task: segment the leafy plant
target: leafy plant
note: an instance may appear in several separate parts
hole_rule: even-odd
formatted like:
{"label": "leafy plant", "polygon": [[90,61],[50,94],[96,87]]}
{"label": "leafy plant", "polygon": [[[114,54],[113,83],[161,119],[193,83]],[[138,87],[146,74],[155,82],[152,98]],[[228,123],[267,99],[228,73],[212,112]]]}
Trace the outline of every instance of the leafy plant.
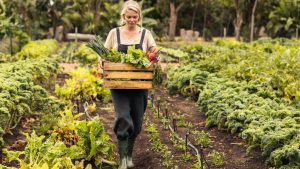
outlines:
{"label": "leafy plant", "polygon": [[74,59],[80,61],[78,62],[84,65],[86,65],[97,64],[98,62],[99,56],[92,50],[84,44],[81,44],[78,49],[78,51],[73,54],[73,57]]}
{"label": "leafy plant", "polygon": [[[20,61],[12,63],[1,64],[0,71],[0,113],[1,118],[0,123],[0,127],[3,131],[7,130],[12,129],[17,126],[21,118],[30,116],[31,115],[48,114],[56,112],[61,110],[63,104],[53,97],[50,97],[48,93],[41,85],[44,80],[57,73],[58,66],[56,62],[51,59],[48,58],[44,59],[30,60],[24,61]],[[1,137],[4,132],[0,132]]]}
{"label": "leafy plant", "polygon": [[181,156],[184,161],[188,161],[192,160],[192,155],[188,153],[183,153]]}
{"label": "leafy plant", "polygon": [[163,163],[161,164],[167,168],[172,168],[174,167],[173,158],[171,151],[168,149],[167,145],[163,144],[159,136],[157,125],[149,122],[147,116],[146,118],[146,124],[147,126],[145,130],[150,133],[150,141],[152,146],[154,150],[160,153],[163,158]]}
{"label": "leafy plant", "polygon": [[16,54],[16,58],[19,59],[25,59],[43,57],[48,57],[52,54],[54,53],[58,46],[58,42],[55,40],[47,39],[49,40],[44,40],[32,41],[25,45],[21,50],[21,51]]}
{"label": "leafy plant", "polygon": [[[21,168],[31,168],[43,166],[47,166],[50,168],[73,168],[81,166],[83,167],[83,160],[89,161],[94,160],[96,165],[100,167],[104,162],[111,165],[115,165],[115,162],[109,160],[113,160],[113,152],[114,146],[108,142],[110,137],[108,135],[104,130],[103,126],[99,118],[94,118],[90,121],[82,120],[77,120],[80,116],[80,114],[74,116],[69,108],[67,108],[60,113],[61,117],[58,122],[58,125],[54,131],[50,134],[49,138],[45,139],[45,136],[37,136],[34,130],[30,135],[26,133],[27,145],[24,151],[10,151],[5,149],[4,152],[8,157],[9,161],[16,160],[20,163]],[[79,163],[73,163],[78,160],[82,161]],[[20,157],[23,155],[24,159]],[[89,164],[87,168],[91,167]]]}
{"label": "leafy plant", "polygon": [[97,36],[96,38],[88,43],[87,46],[93,49],[102,59],[113,62],[129,63],[134,65],[138,68],[146,68],[150,66],[151,66],[151,62],[145,57],[143,51],[139,49],[135,49],[135,47],[133,46],[128,47],[127,54],[122,53],[117,51],[113,49],[106,49],[103,44],[102,40],[100,36]]}
{"label": "leafy plant", "polygon": [[83,103],[86,101],[95,101],[99,99],[106,103],[111,99],[109,90],[104,88],[103,87],[103,81],[94,75],[93,75],[91,71],[95,71],[96,70],[91,70],[84,68],[78,68],[70,73],[71,77],[70,79],[67,79],[65,85],[61,87],[57,85],[55,91],[58,96],[66,100],[70,100],[75,104],[79,101]]}
{"label": "leafy plant", "polygon": [[192,133],[198,145],[200,145],[204,147],[210,146],[209,145],[211,142],[210,136],[208,132],[202,131],[192,131]]}
{"label": "leafy plant", "polygon": [[218,167],[222,167],[225,163],[225,158],[223,153],[218,152],[214,150],[213,151],[213,152],[208,155],[211,157],[211,160],[214,166]]}

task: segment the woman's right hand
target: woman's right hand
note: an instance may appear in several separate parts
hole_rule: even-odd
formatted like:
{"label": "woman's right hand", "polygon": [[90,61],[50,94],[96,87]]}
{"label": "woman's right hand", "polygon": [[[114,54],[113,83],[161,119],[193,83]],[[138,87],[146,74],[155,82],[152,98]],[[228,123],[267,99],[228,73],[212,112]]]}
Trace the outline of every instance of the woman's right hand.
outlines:
{"label": "woman's right hand", "polygon": [[105,60],[100,58],[98,60],[98,67],[99,71],[101,68],[103,71],[103,68]]}
{"label": "woman's right hand", "polygon": [[108,62],[106,60],[99,58],[97,68],[98,66],[99,76],[102,80],[103,79],[103,75],[104,71],[103,70],[104,66],[104,62]]}

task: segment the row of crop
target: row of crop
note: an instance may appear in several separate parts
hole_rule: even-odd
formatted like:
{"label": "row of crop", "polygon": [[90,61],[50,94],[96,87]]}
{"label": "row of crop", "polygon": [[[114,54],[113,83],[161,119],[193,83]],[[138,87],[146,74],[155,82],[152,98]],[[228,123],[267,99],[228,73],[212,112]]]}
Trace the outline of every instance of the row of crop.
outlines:
{"label": "row of crop", "polygon": [[300,167],[300,144],[299,140],[300,118],[300,111],[292,107],[290,107],[269,98],[260,97],[257,93],[252,93],[248,90],[250,89],[246,82],[239,82],[224,78],[210,77],[199,96],[198,104],[201,109],[207,116],[206,124],[208,127],[215,126],[228,128],[232,132],[239,132],[241,137],[249,142],[250,146],[248,149],[249,151],[253,148],[260,147],[267,158],[267,162],[273,166],[280,167]]}
{"label": "row of crop", "polygon": [[228,50],[227,47],[219,46],[208,44],[204,44],[200,45],[184,45],[177,49],[174,49],[166,47],[159,46],[160,52],[161,52],[159,56],[160,56],[162,62],[174,62],[189,63],[203,59],[204,59],[215,53],[223,53],[223,52]]}
{"label": "row of crop", "polygon": [[[202,110],[207,114],[207,126],[213,126],[226,127],[233,132],[241,132],[241,136],[249,141],[251,145],[249,150],[253,147],[260,147],[263,151],[264,155],[268,157],[269,164],[278,167],[295,167],[300,166],[299,161],[299,131],[299,120],[300,114],[298,108],[287,106],[286,98],[298,102],[298,97],[299,88],[293,88],[295,92],[289,92],[294,94],[288,95],[287,88],[283,89],[285,85],[290,86],[293,84],[298,84],[297,80],[299,73],[295,70],[299,69],[299,63],[295,63],[299,56],[299,47],[291,45],[286,46],[278,45],[271,47],[270,43],[265,42],[259,45],[258,44],[222,44],[222,48],[229,48],[222,53],[217,52],[213,53],[204,59],[194,63],[179,67],[178,69],[169,71],[167,84],[168,88],[171,93],[181,92],[182,94],[194,96]],[[278,83],[278,78],[285,80],[286,84]]]}
{"label": "row of crop", "polygon": [[[181,93],[182,95],[191,97],[195,100],[197,100],[200,92],[201,92],[206,84],[208,77],[213,74],[216,75],[217,73],[213,68],[206,70],[207,67],[202,65],[201,62],[196,62],[174,69],[170,69],[168,73],[168,78],[166,82],[167,87],[170,94]],[[248,92],[255,93],[264,98],[267,98],[280,100],[280,93],[272,88],[267,82],[261,82],[257,80],[255,81],[248,81]]]}
{"label": "row of crop", "polygon": [[[266,41],[261,41],[253,43],[250,45],[246,43],[234,41],[226,40],[219,40],[214,43],[192,44],[183,45],[175,49],[167,47],[168,46],[160,46],[158,47],[160,50],[163,61],[171,61],[169,62],[179,61],[182,63],[188,63],[195,62],[200,60],[204,60],[217,54],[219,55],[221,54],[225,54],[231,51],[229,55],[233,55],[234,53],[238,53],[242,52],[243,53],[248,50],[250,50],[254,47],[255,48],[259,45],[263,45],[263,50],[265,51],[269,51],[269,53],[273,49],[275,50],[274,44],[278,46],[280,46],[284,44],[282,43],[278,43]],[[297,47],[297,46],[294,41],[289,43],[290,44],[284,47]],[[230,62],[230,57],[228,61]],[[290,45],[293,44],[295,45]]]}
{"label": "row of crop", "polygon": [[45,113],[53,111],[59,109],[60,105],[55,99],[51,98],[46,90],[41,86],[37,84],[41,83],[44,80],[48,79],[49,77],[57,72],[58,66],[54,60],[50,59],[40,59],[38,60],[34,60],[22,61],[11,63],[1,64],[0,71],[0,114],[1,118],[0,123],[0,137],[7,130],[12,128],[16,126],[22,117],[27,116],[35,112]]}
{"label": "row of crop", "polygon": [[58,43],[56,40],[50,39],[46,39],[48,40],[43,40],[31,41],[26,44],[19,52],[11,56],[11,55],[0,53],[0,61],[3,62],[9,62],[22,60],[27,59],[33,59],[43,57],[48,57],[55,52],[58,47]]}
{"label": "row of crop", "polygon": [[[60,104],[55,99],[51,98],[43,87],[46,85],[51,83],[49,80],[50,76],[55,76],[58,71],[58,65],[56,61],[47,57],[55,51],[57,47],[57,42],[54,40],[42,40],[38,41],[32,41],[25,45],[20,52],[12,56],[7,57],[5,61],[15,61],[17,62],[6,63],[2,63],[0,67],[0,114],[1,118],[0,125],[0,129],[1,147],[3,143],[2,136],[7,130],[16,127],[21,118],[34,113],[45,113],[60,109]],[[50,109],[43,110],[46,106]],[[20,60],[27,58],[24,62]]]}
{"label": "row of crop", "polygon": [[[225,158],[224,153],[217,152],[216,150],[210,151],[208,149],[211,145],[210,133],[204,131],[200,131],[194,127],[192,123],[186,120],[184,112],[179,112],[169,111],[169,107],[167,101],[163,101],[160,97],[155,98],[154,94],[151,94],[151,104],[148,105],[154,113],[151,117],[146,116],[146,131],[150,133],[150,141],[152,145],[154,150],[158,152],[163,158],[163,165],[167,168],[174,168],[178,167],[173,162],[175,156],[171,156],[170,151],[167,145],[165,145],[160,137],[162,131],[170,133],[168,138],[171,142],[174,148],[180,152],[180,157],[179,161],[187,162],[192,163],[190,167],[193,168],[209,168],[213,166],[216,167],[222,167],[225,162]],[[204,155],[204,151],[209,152],[207,156]],[[158,121],[158,124],[153,123],[153,120]],[[183,131],[179,129],[186,129]],[[162,130],[158,130],[159,127]]]}
{"label": "row of crop", "polygon": [[82,65],[86,65],[97,64],[99,56],[91,49],[84,43],[77,44],[73,42],[69,42],[67,43],[62,43],[62,44],[57,56],[59,61],[65,63],[79,63]]}
{"label": "row of crop", "polygon": [[15,59],[19,60],[22,59],[27,59],[43,57],[48,57],[53,54],[57,50],[58,46],[58,42],[56,40],[50,39],[46,39],[48,40],[43,40],[31,41],[22,48],[20,52],[19,52],[14,55]]}
{"label": "row of crop", "polygon": [[[60,112],[60,116],[54,130],[49,131],[50,134],[46,137],[45,135],[38,136],[34,131],[30,134],[26,133],[26,140],[27,144],[24,151],[15,151],[4,149],[4,153],[8,157],[7,162],[16,161],[20,164],[20,168],[40,169],[41,168],[68,168],[66,169],[80,168],[91,169],[93,164],[86,164],[85,161],[91,162],[93,161],[96,166],[101,167],[105,163],[111,165],[117,165],[113,160],[114,145],[107,142],[111,139],[105,131],[101,120],[97,117],[87,120],[80,120],[80,117],[84,114],[72,114],[72,107],[67,107],[64,111]],[[0,168],[14,169],[14,167],[7,167],[0,164]]]}
{"label": "row of crop", "polygon": [[[64,111],[59,112],[57,117],[54,111],[50,115],[45,115],[40,118],[40,125],[34,128],[39,130],[40,137],[34,132],[30,134],[26,134],[27,140],[27,145],[24,151],[13,151],[5,149],[4,152],[7,156],[7,162],[16,160],[20,164],[21,168],[84,168],[89,169],[93,166],[101,167],[103,163],[115,166],[116,164],[113,159],[114,144],[109,143],[110,138],[107,134],[99,117],[91,117],[96,110],[95,104],[90,104],[95,101],[107,102],[110,98],[109,92],[103,88],[103,81],[94,75],[95,70],[80,68],[70,73],[70,77],[62,87],[56,85],[55,90],[60,102],[66,105]],[[80,112],[84,111],[84,113],[74,113],[80,104],[84,109],[81,106]],[[49,122],[49,118],[55,121],[48,124],[44,124]]]}
{"label": "row of crop", "polygon": [[[198,59],[196,64],[199,69],[212,73],[217,72],[220,76],[227,77],[232,77],[238,80],[254,81],[258,81],[269,85],[278,92],[278,97],[285,98],[290,100],[297,104],[300,100],[300,74],[298,70],[300,70],[300,47],[296,45],[280,45],[280,43],[257,42],[248,44],[239,42],[224,41],[220,40],[213,44],[207,44],[194,46],[194,48],[204,48],[197,55],[203,55],[203,57]],[[189,59],[184,62],[186,63],[190,63],[194,61]]]}
{"label": "row of crop", "polygon": [[170,92],[173,93],[180,92],[187,95],[192,95],[196,99],[199,97],[198,103],[207,116],[206,126],[212,126],[216,125],[220,127],[226,127],[233,132],[242,132],[241,136],[248,140],[252,147],[261,147],[265,156],[267,156],[269,164],[277,167],[282,166],[299,166],[299,143],[296,142],[299,140],[299,123],[300,111],[294,108],[286,106],[281,98],[281,94],[278,90],[274,90],[270,84],[266,82],[257,80],[252,80],[248,82],[244,81],[237,81],[234,77],[228,78],[220,78],[225,76],[214,67],[208,67],[204,62],[200,61],[179,68],[168,73],[168,78],[167,85]]}
{"label": "row of crop", "polygon": [[[86,69],[79,69],[71,73],[71,79],[67,80],[66,84],[62,87],[56,86],[56,93],[61,100],[58,100],[48,94],[46,90],[42,87],[50,83],[54,86],[51,76],[58,73],[58,66],[57,61],[75,51],[62,45],[63,50],[56,51],[58,46],[57,42],[53,40],[44,40],[40,41],[34,41],[25,46],[21,51],[8,60],[18,62],[1,64],[0,71],[0,82],[4,85],[0,87],[0,105],[3,117],[1,122],[6,125],[3,129],[1,135],[9,129],[17,125],[20,119],[27,116],[38,113],[38,119],[34,128],[43,136],[37,136],[34,131],[32,134],[26,134],[27,138],[27,145],[24,151],[17,151],[3,150],[7,157],[8,161],[17,160],[21,168],[84,168],[82,167],[92,168],[91,164],[86,166],[85,161],[89,161],[100,167],[104,162],[110,165],[116,165],[114,161],[109,161],[112,157],[113,149],[113,145],[108,143],[109,138],[104,129],[99,118],[95,118],[87,120],[77,120],[83,114],[73,115],[76,107],[78,111],[84,109],[87,116],[96,110],[96,104],[92,101],[103,100],[107,102],[110,98],[109,92],[103,88],[103,82],[95,76],[97,72],[96,70],[90,71]],[[63,105],[68,105],[63,112],[59,112]],[[11,127],[7,127],[7,120],[12,121]],[[0,168],[9,168],[2,165]],[[23,110],[28,107],[28,112]],[[65,54],[61,58],[59,54]],[[24,61],[17,61],[17,60],[27,59]],[[59,55],[52,55],[56,52]],[[3,96],[1,90],[3,86]],[[39,58],[34,60],[31,58]],[[50,59],[49,57],[56,59]],[[17,120],[12,118],[18,118]]]}
{"label": "row of crop", "polygon": [[162,62],[179,62],[180,60],[184,60],[188,55],[188,53],[184,52],[183,51],[179,49],[175,49],[164,47],[158,47],[160,50],[160,55],[159,55],[161,63]]}
{"label": "row of crop", "polygon": [[[177,79],[179,85],[173,82],[173,86],[169,85],[169,89],[179,89],[183,93],[193,92],[196,90],[199,95],[198,104],[201,109],[207,115],[206,126],[208,127],[217,126],[221,128],[224,127],[234,132],[240,133],[243,138],[248,140],[250,144],[249,150],[255,147],[260,147],[267,158],[268,156],[268,163],[276,167],[285,166],[299,166],[300,156],[299,138],[300,120],[300,111],[293,107],[287,106],[276,96],[276,92],[269,86],[265,83],[244,82],[239,82],[233,79],[219,77],[214,74],[209,74],[208,72],[199,70],[196,66],[190,66],[190,69],[186,69],[184,73],[178,71],[174,78],[179,78],[176,76],[181,76],[181,79]],[[193,67],[194,74],[191,74],[191,67]],[[180,70],[184,70],[183,66]]]}
{"label": "row of crop", "polygon": [[111,96],[109,90],[103,87],[103,80],[102,80],[97,76],[98,72],[96,69],[89,69],[81,67],[71,72],[70,73],[70,78],[66,80],[64,85],[62,86],[56,85],[55,88],[55,92],[58,97],[65,102],[71,102],[77,109],[79,113],[81,106],[79,105],[83,105],[85,103],[89,104],[90,106],[95,105],[95,101],[100,101],[104,103],[108,103],[111,99]]}

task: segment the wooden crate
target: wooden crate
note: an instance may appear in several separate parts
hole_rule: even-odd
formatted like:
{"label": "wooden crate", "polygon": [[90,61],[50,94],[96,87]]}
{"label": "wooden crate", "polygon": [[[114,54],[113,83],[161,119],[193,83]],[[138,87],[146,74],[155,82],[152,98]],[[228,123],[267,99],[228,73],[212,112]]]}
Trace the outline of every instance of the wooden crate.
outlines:
{"label": "wooden crate", "polygon": [[134,65],[122,63],[104,62],[103,66],[104,86],[104,87],[112,89],[149,89],[153,88],[152,79],[153,81],[153,67],[142,69],[138,69],[133,66]]}

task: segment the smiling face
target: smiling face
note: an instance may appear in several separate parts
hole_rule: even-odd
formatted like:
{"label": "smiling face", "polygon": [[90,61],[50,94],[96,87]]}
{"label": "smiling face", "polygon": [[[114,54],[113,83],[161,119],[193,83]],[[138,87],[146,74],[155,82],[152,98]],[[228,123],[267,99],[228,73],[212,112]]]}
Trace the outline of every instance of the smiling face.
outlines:
{"label": "smiling face", "polygon": [[140,18],[139,17],[139,16],[138,12],[129,9],[129,10],[126,11],[123,17],[124,17],[125,24],[131,27],[132,26],[136,26],[138,23]]}

